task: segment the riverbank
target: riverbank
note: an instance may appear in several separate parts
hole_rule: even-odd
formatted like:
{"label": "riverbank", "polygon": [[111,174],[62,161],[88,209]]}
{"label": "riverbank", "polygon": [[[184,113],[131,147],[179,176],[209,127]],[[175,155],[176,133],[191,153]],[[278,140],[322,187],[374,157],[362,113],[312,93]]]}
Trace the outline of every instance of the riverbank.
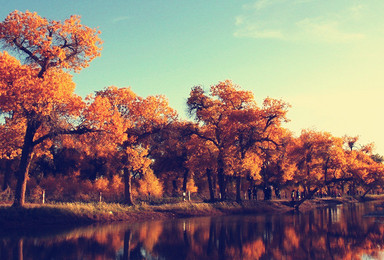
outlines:
{"label": "riverbank", "polygon": [[[110,203],[73,203],[37,204],[28,204],[23,208],[14,208],[7,204],[0,204],[0,227],[30,227],[43,225],[50,226],[50,225],[61,226],[121,221],[134,222],[153,220],[157,220],[186,217],[207,216],[215,216],[237,214],[279,213],[287,212],[293,210],[288,200],[273,200],[271,201],[244,201],[241,203],[233,202],[197,203],[185,202],[157,205],[152,205],[144,204],[132,206]],[[300,206],[300,211],[306,211],[318,207],[344,203],[353,203],[358,201],[351,197],[341,198],[317,198],[306,201]]]}

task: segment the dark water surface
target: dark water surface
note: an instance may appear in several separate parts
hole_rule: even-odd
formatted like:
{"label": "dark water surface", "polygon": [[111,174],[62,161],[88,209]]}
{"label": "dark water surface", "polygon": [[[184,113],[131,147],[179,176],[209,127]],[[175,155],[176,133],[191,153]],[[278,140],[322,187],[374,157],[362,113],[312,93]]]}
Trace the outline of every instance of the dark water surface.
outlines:
{"label": "dark water surface", "polygon": [[318,209],[305,213],[287,213],[287,214],[210,217],[148,222],[137,224],[129,224],[125,223],[77,228],[68,230],[58,230],[42,228],[37,228],[30,230],[0,231],[0,259],[183,259],[384,259],[384,227],[384,218],[364,217],[365,213],[374,210],[374,205],[370,203],[365,203]]}

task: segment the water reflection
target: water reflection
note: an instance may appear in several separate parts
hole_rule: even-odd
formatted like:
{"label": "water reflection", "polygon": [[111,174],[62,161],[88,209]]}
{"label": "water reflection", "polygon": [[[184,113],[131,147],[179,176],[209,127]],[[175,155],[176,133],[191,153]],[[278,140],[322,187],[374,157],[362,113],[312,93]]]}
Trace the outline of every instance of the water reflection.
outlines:
{"label": "water reflection", "polygon": [[320,209],[303,214],[298,213],[252,216],[236,216],[212,218],[197,218],[135,224],[130,223],[101,226],[96,226],[57,231],[44,229],[24,231],[22,235],[17,235],[21,232],[0,231],[0,259],[359,259],[363,258],[378,259],[384,257],[381,251],[384,244],[384,224],[372,218],[362,217],[367,212],[373,209],[373,204],[355,204],[346,206]]}

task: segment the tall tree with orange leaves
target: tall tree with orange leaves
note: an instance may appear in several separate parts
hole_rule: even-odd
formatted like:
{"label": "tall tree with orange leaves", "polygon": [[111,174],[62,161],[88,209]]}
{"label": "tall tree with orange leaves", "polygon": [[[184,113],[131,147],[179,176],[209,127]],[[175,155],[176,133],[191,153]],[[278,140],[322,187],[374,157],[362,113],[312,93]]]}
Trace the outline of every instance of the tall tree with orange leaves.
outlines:
{"label": "tall tree with orange leaves", "polygon": [[344,181],[351,180],[350,175],[344,170],[346,165],[345,154],[343,148],[343,142],[342,138],[337,138],[326,132],[319,132],[311,130],[303,130],[300,136],[296,139],[290,153],[291,159],[295,162],[297,169],[294,178],[299,185],[303,186],[308,196],[300,201],[297,207],[306,199],[311,198],[315,192],[322,188],[328,188],[328,192],[330,191],[330,187],[328,185]]}
{"label": "tall tree with orange leaves", "polygon": [[211,87],[209,95],[200,87],[194,87],[191,92],[187,103],[191,114],[201,126],[196,129],[195,134],[199,137],[211,143],[215,148],[217,155],[217,173],[220,192],[222,199],[226,199],[227,186],[228,176],[233,175],[235,168],[238,179],[237,186],[237,199],[240,200],[240,196],[241,178],[247,171],[233,165],[234,158],[238,158],[235,164],[240,165],[250,158],[246,153],[257,143],[262,143],[273,142],[269,133],[275,127],[279,127],[280,123],[285,120],[285,115],[287,111],[287,104],[279,100],[268,98],[264,101],[263,107],[259,108],[256,104],[252,92],[248,91],[242,90],[230,81],[225,81]]}
{"label": "tall tree with orange leaves", "polygon": [[[112,86],[96,93],[92,105],[94,107],[88,116],[97,115],[92,121],[91,125],[105,125],[106,121],[97,119],[99,113],[106,114],[101,118],[108,118],[107,128],[108,132],[101,133],[107,138],[113,140],[108,146],[112,146],[117,151],[117,155],[121,160],[121,167],[124,176],[125,196],[125,203],[129,205],[134,204],[131,191],[132,185],[132,177],[140,173],[143,174],[150,165],[150,160],[148,157],[148,150],[152,135],[171,123],[177,118],[177,114],[173,109],[169,107],[167,99],[163,96],[151,96],[144,98],[138,96],[129,88],[118,88]],[[105,142],[101,142],[99,149],[106,149]]]}
{"label": "tall tree with orange leaves", "polygon": [[84,108],[84,104],[80,97],[74,94],[75,86],[70,75],[64,69],[77,72],[88,65],[91,60],[100,55],[101,45],[98,31],[80,24],[79,16],[73,16],[62,22],[49,20],[29,11],[24,12],[14,11],[8,15],[4,21],[0,23],[0,41],[6,49],[20,57],[21,62],[6,52],[0,53],[0,107],[3,112],[12,114],[13,119],[19,121],[23,132],[21,155],[20,163],[16,174],[17,180],[15,195],[14,206],[23,206],[25,201],[25,194],[28,172],[31,159],[36,147],[40,146],[59,134],[82,133],[84,129],[79,122],[80,111]]}
{"label": "tall tree with orange leaves", "polygon": [[373,154],[374,146],[373,144],[362,145],[358,145],[359,137],[344,136],[346,160],[347,161],[345,170],[353,177],[353,181],[350,185],[349,190],[351,195],[355,195],[357,186],[361,186],[364,191],[361,198],[363,198],[372,190],[376,188],[381,188],[384,183],[384,166],[381,159],[382,157],[376,154]]}
{"label": "tall tree with orange leaves", "polygon": [[211,87],[209,94],[204,91],[202,87],[198,86],[193,88],[190,93],[187,103],[190,114],[195,116],[196,121],[202,126],[197,128],[196,129],[195,134],[201,138],[211,143],[215,148],[217,155],[217,175],[221,199],[225,201],[227,190],[227,179],[226,164],[225,160],[228,155],[229,148],[233,145],[234,137],[233,132],[229,131],[230,127],[230,117],[233,112],[237,110],[241,110],[245,107],[249,106],[253,101],[253,97],[252,92],[240,90],[238,86],[234,85],[231,81],[225,81]]}
{"label": "tall tree with orange leaves", "polygon": [[235,172],[236,182],[236,200],[241,201],[241,180],[248,174],[250,178],[255,179],[259,177],[260,168],[263,163],[262,154],[268,151],[278,150],[280,146],[280,137],[282,134],[281,126],[283,122],[287,122],[286,114],[288,110],[289,105],[281,100],[274,99],[267,97],[264,101],[262,107],[258,107],[255,103],[241,109],[233,111],[230,117],[229,131],[233,132],[234,140],[234,151],[233,158],[238,158],[237,169]]}

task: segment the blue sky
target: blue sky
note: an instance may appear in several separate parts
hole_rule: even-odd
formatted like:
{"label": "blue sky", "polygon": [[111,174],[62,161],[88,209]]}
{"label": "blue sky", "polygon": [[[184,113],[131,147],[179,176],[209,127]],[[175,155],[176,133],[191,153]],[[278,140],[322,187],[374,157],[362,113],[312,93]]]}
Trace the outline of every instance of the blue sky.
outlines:
{"label": "blue sky", "polygon": [[22,11],[35,11],[41,16],[55,20],[63,20],[74,14],[81,15],[83,24],[92,27],[98,27],[104,42],[102,56],[94,60],[90,66],[74,76],[77,87],[76,92],[82,97],[111,85],[120,87],[131,86],[134,91],[142,96],[162,94],[168,97],[171,106],[177,110],[182,117],[186,118],[185,105],[191,87],[197,85],[210,86],[228,78],[243,88],[252,91],[259,103],[267,96],[283,99],[292,105],[288,115],[291,121],[287,126],[297,134],[307,128],[330,132],[336,136],[351,135],[360,135],[363,142],[375,142],[377,152],[384,155],[384,125],[382,121],[384,109],[383,97],[384,93],[384,0],[257,0],[114,0],[106,1],[94,0],[40,1],[0,0],[0,20],[16,9]]}

